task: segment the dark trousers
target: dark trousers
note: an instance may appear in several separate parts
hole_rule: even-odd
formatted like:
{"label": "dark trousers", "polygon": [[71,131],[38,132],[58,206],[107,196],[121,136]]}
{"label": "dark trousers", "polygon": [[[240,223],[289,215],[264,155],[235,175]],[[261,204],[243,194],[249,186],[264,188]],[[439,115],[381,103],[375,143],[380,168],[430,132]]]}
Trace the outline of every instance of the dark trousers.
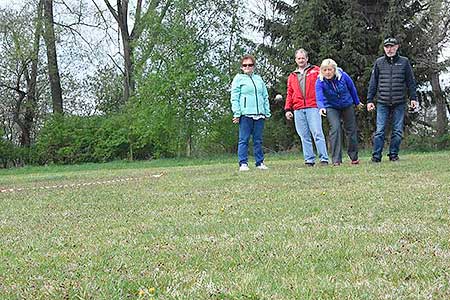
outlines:
{"label": "dark trousers", "polygon": [[327,118],[329,122],[330,126],[330,134],[331,154],[333,163],[342,163],[342,137],[341,118],[343,121],[345,134],[347,138],[347,143],[348,147],[347,151],[348,155],[352,161],[358,160],[358,141],[356,119],[354,106],[352,105],[344,109],[327,108]]}

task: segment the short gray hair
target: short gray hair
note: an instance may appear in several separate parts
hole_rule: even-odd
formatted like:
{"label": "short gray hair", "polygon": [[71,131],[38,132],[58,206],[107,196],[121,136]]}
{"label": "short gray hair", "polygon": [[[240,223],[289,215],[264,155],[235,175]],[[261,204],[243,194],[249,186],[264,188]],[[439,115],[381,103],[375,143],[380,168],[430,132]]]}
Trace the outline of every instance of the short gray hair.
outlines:
{"label": "short gray hair", "polygon": [[307,59],[308,57],[308,53],[305,49],[301,48],[299,50],[298,48],[295,52],[295,57],[296,57],[298,53],[303,53],[306,57]]}

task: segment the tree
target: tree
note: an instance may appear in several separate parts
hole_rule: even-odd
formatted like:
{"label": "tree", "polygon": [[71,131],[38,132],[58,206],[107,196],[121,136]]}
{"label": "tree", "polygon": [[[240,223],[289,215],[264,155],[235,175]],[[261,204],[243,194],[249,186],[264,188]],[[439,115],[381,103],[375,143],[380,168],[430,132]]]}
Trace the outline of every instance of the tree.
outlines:
{"label": "tree", "polygon": [[164,1],[158,0],[152,0],[148,3],[146,11],[144,8],[143,0],[137,0],[136,7],[134,13],[134,25],[130,31],[129,16],[129,0],[117,0],[115,9],[108,0],[104,0],[110,12],[116,21],[118,25],[121,37],[123,52],[124,66],[123,73],[124,77],[123,86],[123,101],[127,102],[130,96],[134,94],[135,89],[134,68],[134,59],[135,45],[145,27],[145,23],[144,20],[151,18],[158,20],[158,24],[162,22],[172,2],[171,0]]}
{"label": "tree", "polygon": [[[286,67],[293,68],[290,64],[279,61],[279,57],[292,57],[294,49],[301,47],[308,49],[311,62],[318,64],[324,58],[331,57],[352,76],[355,82],[361,99],[365,99],[372,66],[375,59],[382,54],[382,41],[388,36],[395,36],[402,41],[401,53],[409,57],[412,62],[420,87],[430,81],[438,106],[438,135],[444,134],[447,122],[444,101],[438,85],[438,77],[447,64],[437,62],[442,47],[448,39],[448,22],[449,8],[448,1],[438,0],[421,1],[409,0],[378,0],[374,1],[362,0],[341,1],[321,0],[295,0],[292,6],[281,0],[268,0],[280,15],[274,17],[263,15],[264,32],[269,41],[261,48],[271,63],[275,64],[284,75],[290,71]],[[373,115],[364,111],[358,113],[359,124],[370,124],[370,126],[360,126],[363,141],[370,143],[375,121]]]}
{"label": "tree", "polygon": [[[16,99],[4,112],[9,110],[13,121],[18,127],[18,143],[22,146],[29,147],[32,143],[33,132],[35,128],[38,111],[38,103],[39,95],[38,88],[40,39],[42,27],[42,1],[39,1],[38,5],[31,10],[26,7],[20,12],[21,13],[7,10],[2,18],[5,22],[2,43],[4,55],[1,57],[2,65],[2,73],[6,75],[1,81],[0,85],[6,89],[3,94],[7,98],[10,92],[16,92]],[[6,131],[13,142],[15,134],[13,126]],[[5,121],[8,117],[7,115],[3,115]],[[30,24],[28,23],[30,19],[34,21]]]}
{"label": "tree", "polygon": [[31,134],[32,128],[34,124],[36,114],[37,106],[37,83],[38,69],[39,59],[40,41],[42,33],[42,13],[43,1],[39,0],[36,12],[33,45],[32,51],[30,59],[31,69],[29,73],[27,69],[25,69],[25,74],[28,88],[27,95],[27,101],[26,110],[24,114],[24,120],[22,128],[21,145],[29,147],[31,144]]}
{"label": "tree", "polygon": [[[413,50],[417,51],[416,58],[417,67],[424,75],[424,79],[430,82],[432,95],[436,108],[436,136],[440,138],[444,137],[448,131],[448,119],[447,117],[448,105],[440,84],[440,75],[450,64],[450,58],[441,62],[439,60],[442,53],[442,49],[449,41],[450,37],[449,33],[450,21],[449,12],[450,14],[450,1],[439,1],[435,0],[427,2],[427,11],[414,19],[417,26],[420,36],[414,35],[413,39],[415,43],[423,44],[423,49],[418,49],[413,46]],[[442,142],[437,146],[445,147],[446,143]]]}
{"label": "tree", "polygon": [[[235,53],[228,53],[229,49],[234,47],[234,42],[229,39],[232,16],[224,9],[230,1],[218,1],[204,0],[195,2],[181,0],[174,2],[172,9],[166,14],[166,21],[162,24],[152,18],[148,19],[136,49],[136,70],[138,87],[135,98],[130,105],[135,115],[139,115],[134,126],[139,132],[147,132],[139,137],[140,142],[151,141],[156,147],[155,154],[166,155],[189,156],[199,152],[206,139],[210,138],[209,131],[211,127],[218,128],[215,124],[226,117],[230,126],[222,128],[224,136],[233,128],[230,120],[229,97],[228,86],[230,79],[228,72],[230,65],[225,57],[233,57]],[[158,35],[153,34],[154,28],[159,26]],[[236,61],[232,62],[235,67]]]}
{"label": "tree", "polygon": [[53,112],[59,114],[63,114],[63,104],[61,84],[60,76],[59,72],[57,55],[56,50],[56,39],[54,30],[53,7],[53,0],[43,0],[44,18],[44,25],[45,31],[44,38],[47,50],[48,70],[51,91],[53,108]]}

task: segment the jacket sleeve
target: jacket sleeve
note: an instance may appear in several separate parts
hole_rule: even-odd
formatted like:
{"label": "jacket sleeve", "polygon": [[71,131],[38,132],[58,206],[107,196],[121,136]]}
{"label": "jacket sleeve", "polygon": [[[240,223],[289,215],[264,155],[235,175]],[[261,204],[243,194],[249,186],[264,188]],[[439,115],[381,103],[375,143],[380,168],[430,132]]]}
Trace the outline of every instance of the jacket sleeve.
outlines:
{"label": "jacket sleeve", "polygon": [[233,80],[231,87],[231,97],[230,99],[231,103],[231,107],[233,115],[233,117],[239,117],[241,116],[240,105],[240,92],[239,75],[236,75]]}
{"label": "jacket sleeve", "polygon": [[263,87],[263,92],[264,106],[264,110],[265,112],[264,114],[268,119],[271,115],[270,108],[270,104],[269,100],[268,93],[266,85],[262,79],[261,79]]}
{"label": "jacket sleeve", "polygon": [[367,98],[367,102],[369,103],[374,102],[374,98],[377,92],[379,75],[379,69],[378,71],[377,61],[376,61],[373,67],[369,83],[368,93]]}
{"label": "jacket sleeve", "polygon": [[321,81],[318,77],[315,84],[315,89],[316,99],[317,105],[319,109],[324,108],[325,108],[325,104],[326,100],[323,91],[323,81]]}
{"label": "jacket sleeve", "polygon": [[346,85],[349,91],[355,105],[359,105],[360,103],[360,102],[355,85],[353,81],[347,73],[343,72],[343,77],[346,83]]}
{"label": "jacket sleeve", "polygon": [[416,83],[414,75],[411,64],[410,63],[408,59],[407,61],[406,72],[405,76],[406,80],[406,86],[407,86],[410,99],[411,100],[415,100],[417,99],[416,88]]}
{"label": "jacket sleeve", "polygon": [[285,111],[293,111],[292,102],[293,89],[292,84],[290,79],[291,77],[290,75],[287,80],[287,91],[286,95],[285,108],[284,106]]}

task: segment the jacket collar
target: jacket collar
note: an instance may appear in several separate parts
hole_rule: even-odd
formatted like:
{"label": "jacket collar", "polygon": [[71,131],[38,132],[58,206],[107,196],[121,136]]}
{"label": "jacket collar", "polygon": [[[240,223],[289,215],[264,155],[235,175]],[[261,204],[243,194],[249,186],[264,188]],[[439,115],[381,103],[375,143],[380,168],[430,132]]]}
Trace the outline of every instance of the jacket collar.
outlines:
{"label": "jacket collar", "polygon": [[388,63],[392,64],[398,61],[399,57],[398,51],[393,57],[388,57],[385,53],[385,58]]}
{"label": "jacket collar", "polygon": [[[303,71],[303,73],[306,73],[309,69],[313,67],[311,64],[308,64]],[[301,72],[299,68],[295,69],[294,73],[299,73]]]}

